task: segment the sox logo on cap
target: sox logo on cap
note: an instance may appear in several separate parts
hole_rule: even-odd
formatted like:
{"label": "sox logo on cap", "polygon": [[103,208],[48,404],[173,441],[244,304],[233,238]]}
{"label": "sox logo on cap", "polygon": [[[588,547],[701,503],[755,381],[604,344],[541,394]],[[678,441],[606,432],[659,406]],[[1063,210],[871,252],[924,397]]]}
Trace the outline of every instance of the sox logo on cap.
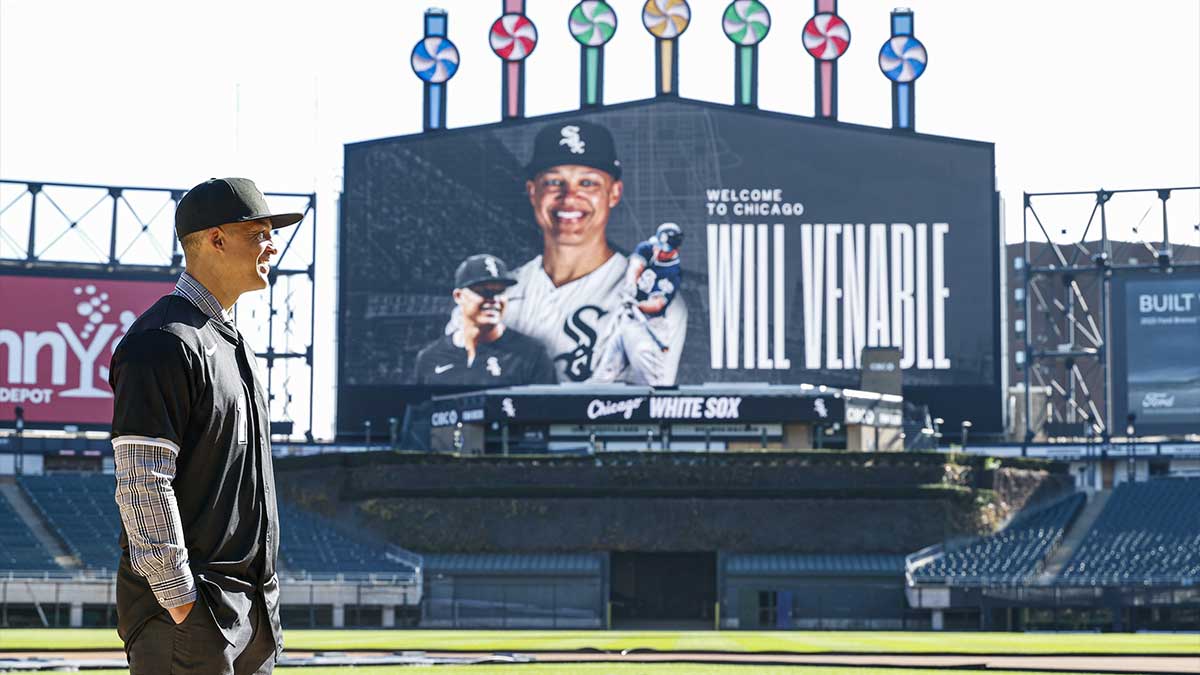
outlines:
{"label": "sox logo on cap", "polygon": [[484,263],[485,267],[490,274],[494,277],[500,276],[497,264],[495,258],[489,257],[484,258]]}
{"label": "sox logo on cap", "polygon": [[562,138],[559,143],[561,145],[566,145],[572,154],[582,154],[585,152],[586,144],[580,136],[580,127],[573,125],[566,125],[561,130]]}

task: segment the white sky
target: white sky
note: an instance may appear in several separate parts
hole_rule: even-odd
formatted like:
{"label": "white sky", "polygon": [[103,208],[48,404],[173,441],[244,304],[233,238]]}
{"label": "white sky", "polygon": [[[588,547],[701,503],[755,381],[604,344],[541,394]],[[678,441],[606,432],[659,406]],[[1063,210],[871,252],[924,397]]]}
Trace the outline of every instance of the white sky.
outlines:
{"label": "white sky", "polygon": [[[317,435],[332,433],[336,203],[343,143],[421,131],[421,85],[409,67],[409,53],[423,33],[423,10],[436,5],[449,11],[449,35],[461,51],[461,69],[450,83],[448,125],[457,128],[499,120],[500,64],[487,45],[487,29],[500,12],[501,0],[338,2],[0,0],[0,178],[186,188],[210,176],[246,175],[267,191],[318,192],[319,214],[317,373]],[[930,65],[917,84],[917,130],[996,143],[998,185],[1005,198],[1007,240],[1020,241],[1022,191],[1200,185],[1200,3],[1195,0],[1010,0],[911,0],[917,35],[929,50]],[[900,0],[842,0],[838,10],[852,30],[852,44],[839,63],[841,121],[890,127],[890,87],[875,63],[879,48],[889,35],[889,12]],[[813,63],[798,39],[814,5],[806,0],[766,0],[774,25],[760,48],[759,107],[806,116],[813,112]],[[527,13],[539,29],[539,44],[527,63],[527,116],[575,109],[578,104],[578,49],[565,27],[574,0],[527,0]],[[734,50],[720,29],[725,0],[691,0],[693,20],[680,42],[680,91],[684,97],[732,103]],[[641,0],[609,0],[618,13],[619,29],[606,49],[606,102],[633,100],[653,96],[653,41],[640,24]],[[1200,194],[1171,201],[1172,236],[1183,243],[1200,243]],[[1114,223],[1115,237],[1128,230],[1130,223]]]}

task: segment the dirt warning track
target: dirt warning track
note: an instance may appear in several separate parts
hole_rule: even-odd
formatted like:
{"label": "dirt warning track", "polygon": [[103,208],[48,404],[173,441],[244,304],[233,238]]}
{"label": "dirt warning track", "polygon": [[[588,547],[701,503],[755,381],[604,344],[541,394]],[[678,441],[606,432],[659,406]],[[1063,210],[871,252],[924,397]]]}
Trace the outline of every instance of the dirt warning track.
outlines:
{"label": "dirt warning track", "polygon": [[[376,651],[321,652],[305,651],[286,651],[279,665],[415,665],[505,663],[674,663],[844,667],[848,669],[861,668],[996,670],[1031,672],[1178,675],[1200,675],[1200,654],[1168,656],[1083,655],[963,655],[915,654],[807,654],[723,652],[677,652],[642,650],[619,652],[583,650],[548,652]],[[120,651],[98,651],[46,652],[12,652],[0,654],[0,670],[21,663],[17,670],[28,671],[34,663],[46,669],[73,667],[83,670],[124,665],[125,655]]]}

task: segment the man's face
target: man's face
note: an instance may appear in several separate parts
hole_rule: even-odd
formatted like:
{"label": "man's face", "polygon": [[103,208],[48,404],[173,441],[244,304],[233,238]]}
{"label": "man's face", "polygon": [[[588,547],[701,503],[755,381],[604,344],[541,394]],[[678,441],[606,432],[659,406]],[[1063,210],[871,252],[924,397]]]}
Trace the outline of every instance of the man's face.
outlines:
{"label": "man's face", "polygon": [[455,301],[461,309],[464,321],[480,327],[492,327],[497,326],[502,322],[502,318],[507,302],[506,294],[508,286],[502,283],[486,282],[469,287],[455,289],[453,295]]}
{"label": "man's face", "polygon": [[559,165],[542,172],[526,184],[534,215],[545,236],[560,245],[582,245],[605,241],[605,231],[611,210],[620,202],[624,184],[603,171],[580,165]]}
{"label": "man's face", "polygon": [[219,227],[223,234],[224,266],[223,274],[243,292],[265,289],[269,284],[270,259],[279,252],[273,244],[270,219],[262,219],[256,221],[226,224]]}

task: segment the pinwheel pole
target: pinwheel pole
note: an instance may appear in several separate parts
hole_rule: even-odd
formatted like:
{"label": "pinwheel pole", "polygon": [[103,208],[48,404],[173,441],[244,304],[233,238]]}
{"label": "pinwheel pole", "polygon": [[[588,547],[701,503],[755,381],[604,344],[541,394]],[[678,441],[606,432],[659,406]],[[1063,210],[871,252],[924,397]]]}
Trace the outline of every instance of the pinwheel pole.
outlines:
{"label": "pinwheel pole", "polygon": [[424,38],[416,44],[410,56],[410,64],[414,72],[423,83],[423,131],[445,129],[446,123],[448,81],[456,72],[459,62],[459,55],[455,45],[447,38],[448,16],[444,10],[433,8],[424,13]]}
{"label": "pinwheel pole", "polygon": [[897,130],[915,131],[915,81],[924,73],[928,58],[924,46],[913,34],[913,13],[907,9],[895,9],[891,14],[891,38],[882,46],[879,56],[879,66],[885,77],[892,81],[892,110],[893,128]]}
{"label": "pinwheel pole", "polygon": [[524,0],[501,0],[503,13],[492,25],[489,35],[489,42],[492,49],[502,60],[501,78],[502,82],[501,103],[502,119],[522,118],[524,114],[524,61],[536,47],[537,39],[536,27],[524,14]]}
{"label": "pinwheel pole", "polygon": [[569,16],[569,29],[572,36],[581,46],[580,108],[599,106],[603,104],[604,46],[614,35],[617,27],[617,17],[612,7],[603,0],[581,0],[572,10]]}
{"label": "pinwheel pole", "polygon": [[849,26],[837,13],[837,0],[815,0],[814,5],[815,12],[803,29],[802,40],[806,49],[814,59],[814,98],[815,106],[814,117],[836,121],[838,93],[837,61],[848,49],[850,42],[850,33]]}
{"label": "pinwheel pole", "polygon": [[656,96],[678,96],[678,38],[687,28],[691,19],[690,6],[686,0],[647,0],[643,8],[642,20],[645,28],[656,40],[656,73]]}
{"label": "pinwheel pole", "polygon": [[757,46],[766,36],[770,29],[771,20],[769,12],[763,4],[757,0],[735,0],[727,6],[723,16],[723,29],[726,35],[734,44],[735,65],[734,100],[736,105],[752,107],[757,107]]}

